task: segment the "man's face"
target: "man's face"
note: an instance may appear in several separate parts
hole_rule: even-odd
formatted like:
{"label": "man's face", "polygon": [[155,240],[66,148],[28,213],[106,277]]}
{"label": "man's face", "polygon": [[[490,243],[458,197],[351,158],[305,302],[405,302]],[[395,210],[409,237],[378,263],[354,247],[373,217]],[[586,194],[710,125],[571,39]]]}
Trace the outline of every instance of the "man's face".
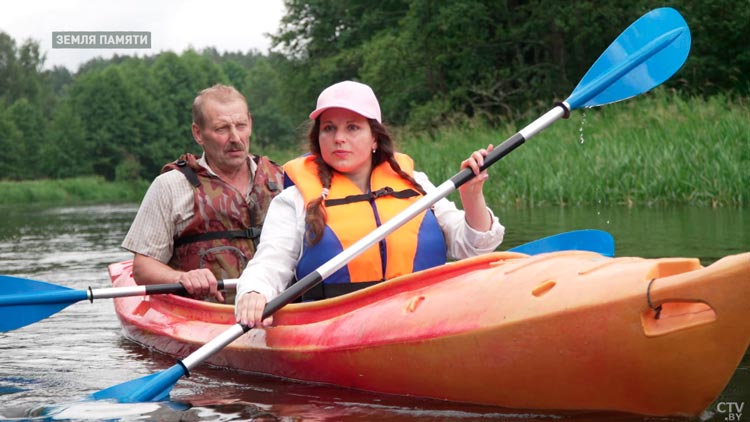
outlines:
{"label": "man's face", "polygon": [[208,99],[204,104],[203,113],[206,120],[202,128],[193,122],[192,131],[196,142],[203,147],[209,165],[216,171],[226,173],[234,172],[246,163],[247,155],[249,151],[249,142],[252,122],[245,102],[241,100],[235,100],[224,103]]}

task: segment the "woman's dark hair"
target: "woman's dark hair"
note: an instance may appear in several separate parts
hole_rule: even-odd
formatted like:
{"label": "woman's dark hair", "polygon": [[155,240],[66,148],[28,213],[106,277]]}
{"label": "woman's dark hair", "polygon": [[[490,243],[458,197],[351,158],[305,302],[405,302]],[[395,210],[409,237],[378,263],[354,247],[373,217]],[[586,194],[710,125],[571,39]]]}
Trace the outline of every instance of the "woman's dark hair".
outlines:
{"label": "woman's dark hair", "polygon": [[[372,169],[386,161],[396,173],[407,181],[424,196],[425,190],[416,182],[412,176],[403,171],[394,156],[394,143],[390,134],[386,127],[375,119],[368,119],[371,131],[376,139],[377,148],[372,157]],[[306,212],[307,240],[311,245],[318,243],[322,237],[327,219],[322,195],[307,204]],[[333,173],[337,171],[324,162],[321,155],[319,140],[320,118],[318,117],[314,122],[308,134],[310,153],[314,156],[318,169],[318,176],[323,188],[330,189]]]}

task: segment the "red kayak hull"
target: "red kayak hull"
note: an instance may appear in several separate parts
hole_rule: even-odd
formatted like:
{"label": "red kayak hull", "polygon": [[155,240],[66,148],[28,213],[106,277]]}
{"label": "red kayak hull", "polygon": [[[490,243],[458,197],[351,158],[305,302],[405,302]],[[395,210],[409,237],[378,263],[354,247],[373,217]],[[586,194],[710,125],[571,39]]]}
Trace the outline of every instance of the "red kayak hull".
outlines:
{"label": "red kayak hull", "polygon": [[[704,269],[695,258],[607,258],[591,252],[571,251],[532,256],[514,253],[493,253],[398,278],[343,297],[309,303],[289,305],[275,314],[273,328],[254,329],[208,360],[209,364],[297,380],[326,383],[363,390],[523,409],[620,411],[651,415],[698,415],[723,391],[750,343],[750,253],[727,257]],[[235,321],[232,307],[170,295],[115,298],[115,307],[127,338],[167,354],[182,358],[226,330]],[[134,285],[130,261],[109,266],[115,287]]]}

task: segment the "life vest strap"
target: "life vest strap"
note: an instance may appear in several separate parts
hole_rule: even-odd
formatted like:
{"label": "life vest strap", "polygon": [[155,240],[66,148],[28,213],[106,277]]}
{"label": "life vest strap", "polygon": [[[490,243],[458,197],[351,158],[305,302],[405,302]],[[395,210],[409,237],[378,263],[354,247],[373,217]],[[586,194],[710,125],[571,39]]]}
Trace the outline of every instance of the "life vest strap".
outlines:
{"label": "life vest strap", "polygon": [[243,230],[220,231],[191,235],[177,238],[174,242],[175,249],[179,246],[194,242],[215,240],[222,239],[252,239],[255,241],[260,238],[261,228],[254,227]]}
{"label": "life vest strap", "polygon": [[200,186],[200,182],[194,170],[189,166],[187,161],[183,159],[179,159],[176,163],[177,168],[186,178],[192,186],[196,188]]}
{"label": "life vest strap", "polygon": [[325,200],[325,206],[334,206],[363,201],[371,201],[384,196],[392,196],[399,199],[405,199],[420,195],[420,193],[412,189],[407,189],[400,191],[394,191],[393,188],[387,186],[376,191],[364,194],[350,195],[343,198],[329,199]]}

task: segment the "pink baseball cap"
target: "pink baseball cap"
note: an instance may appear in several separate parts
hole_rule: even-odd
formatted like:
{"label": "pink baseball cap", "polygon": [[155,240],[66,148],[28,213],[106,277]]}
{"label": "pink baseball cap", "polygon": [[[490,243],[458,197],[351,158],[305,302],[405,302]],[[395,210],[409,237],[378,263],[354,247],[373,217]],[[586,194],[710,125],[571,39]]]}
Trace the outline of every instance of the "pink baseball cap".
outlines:
{"label": "pink baseball cap", "polygon": [[308,116],[313,120],[326,110],[330,108],[343,108],[357,113],[367,118],[374,119],[381,123],[381,112],[378,101],[372,89],[367,85],[358,82],[350,81],[343,81],[330,86],[321,92],[317,101],[317,108]]}

